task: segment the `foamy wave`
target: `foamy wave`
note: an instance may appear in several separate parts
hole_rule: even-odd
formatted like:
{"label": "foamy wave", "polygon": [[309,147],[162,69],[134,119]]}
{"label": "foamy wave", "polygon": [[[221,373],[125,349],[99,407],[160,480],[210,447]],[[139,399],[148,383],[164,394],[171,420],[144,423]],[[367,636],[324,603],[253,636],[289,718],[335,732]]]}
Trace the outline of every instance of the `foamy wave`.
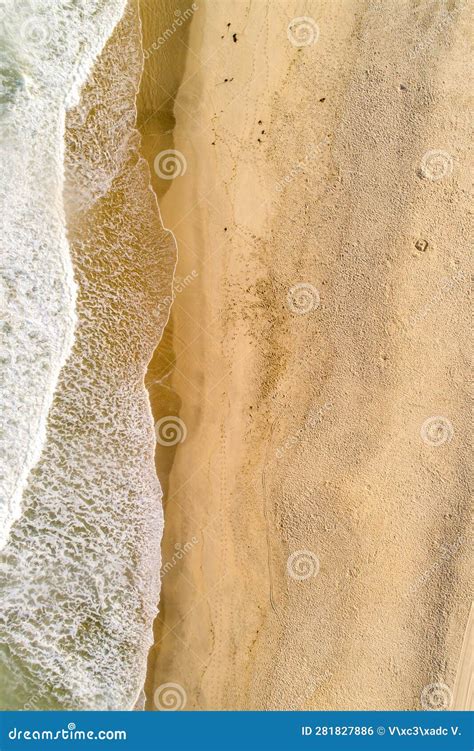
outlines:
{"label": "foamy wave", "polygon": [[64,109],[78,98],[80,88],[111,31],[123,12],[124,1],[53,2],[49,0],[7,0],[0,5],[0,39],[2,50],[0,65],[0,155],[4,167],[0,181],[0,198],[3,221],[0,280],[3,338],[1,356],[4,391],[4,429],[0,446],[0,547],[6,542],[11,525],[21,514],[21,499],[29,472],[39,458],[45,435],[46,420],[59,373],[72,346],[75,321],[75,287],[65,227],[63,204]]}
{"label": "foamy wave", "polygon": [[[162,528],[161,492],[154,468],[154,432],[143,376],[169,311],[156,320],[157,303],[170,296],[175,247],[170,234],[163,231],[155,197],[150,188],[148,167],[137,153],[138,135],[131,126],[142,60],[137,13],[134,3],[126,12],[100,58],[76,108],[67,116],[66,189],[68,212],[68,235],[78,288],[76,329],[73,347],[59,377],[40,460],[30,474],[23,498],[22,517],[13,525],[0,570],[3,600],[0,622],[0,639],[9,646],[3,654],[0,705],[5,708],[131,709],[142,685],[159,593],[160,543]],[[63,301],[58,306],[58,316],[64,316]]]}

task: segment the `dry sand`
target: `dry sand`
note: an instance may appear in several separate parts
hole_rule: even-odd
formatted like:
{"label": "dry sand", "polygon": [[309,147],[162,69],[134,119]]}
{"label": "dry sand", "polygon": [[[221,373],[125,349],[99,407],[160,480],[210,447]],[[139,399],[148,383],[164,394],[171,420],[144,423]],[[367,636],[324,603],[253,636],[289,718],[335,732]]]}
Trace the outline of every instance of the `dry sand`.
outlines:
{"label": "dry sand", "polygon": [[[161,150],[173,148],[186,157],[186,171],[172,180],[153,178],[165,226],[172,229],[178,242],[178,288],[168,329],[150,367],[148,381],[155,417],[180,416],[188,433],[181,444],[157,447],[157,469],[165,491],[164,579],[147,684],[148,708],[154,709],[153,692],[165,682],[180,684],[188,709],[410,709],[467,702],[469,679],[460,677],[451,702],[470,607],[468,467],[467,338],[469,15],[464,2],[325,0],[321,2],[200,0],[185,24],[172,26],[185,4],[142,1],[145,50],[168,28],[174,31],[147,59],[139,105],[139,124],[150,167]],[[290,20],[309,16],[309,36],[294,38]]]}

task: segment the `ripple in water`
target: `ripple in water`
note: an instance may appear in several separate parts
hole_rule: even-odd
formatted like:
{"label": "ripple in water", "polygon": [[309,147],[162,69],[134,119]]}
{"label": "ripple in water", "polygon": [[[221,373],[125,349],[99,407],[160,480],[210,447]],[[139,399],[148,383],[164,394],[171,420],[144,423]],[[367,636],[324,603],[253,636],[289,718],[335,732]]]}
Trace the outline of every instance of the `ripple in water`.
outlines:
{"label": "ripple in water", "polygon": [[[79,103],[67,116],[65,197],[70,251],[78,290],[76,305],[77,324],[67,360],[59,374],[39,460],[28,476],[20,518],[14,523],[1,562],[2,609],[0,615],[0,640],[8,645],[2,654],[0,700],[1,708],[131,709],[142,687],[159,592],[159,550],[162,528],[161,492],[154,468],[154,431],[143,376],[169,312],[163,309],[159,320],[154,313],[163,299],[170,298],[175,252],[173,237],[162,228],[155,196],[149,186],[149,169],[138,153],[139,135],[133,130],[135,97],[143,64],[136,4],[131,3],[97,62]],[[28,338],[23,343],[28,353],[32,337],[39,351],[49,346],[51,354],[41,362],[25,389],[35,384],[36,393],[44,392],[43,381],[34,381],[58,353],[64,332],[58,324],[53,332],[38,323],[37,315],[43,304],[40,289],[29,286],[26,280],[24,306],[17,313],[31,318]],[[50,290],[46,306],[64,321],[72,305]],[[50,263],[42,272],[52,291],[56,281]]]}

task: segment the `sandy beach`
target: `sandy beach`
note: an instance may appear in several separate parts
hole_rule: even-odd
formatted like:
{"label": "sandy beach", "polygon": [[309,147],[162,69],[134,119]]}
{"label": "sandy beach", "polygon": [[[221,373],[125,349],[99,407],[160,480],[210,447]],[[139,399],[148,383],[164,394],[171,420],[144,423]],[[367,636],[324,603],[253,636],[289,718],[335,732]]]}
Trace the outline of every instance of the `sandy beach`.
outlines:
{"label": "sandy beach", "polygon": [[[5,54],[0,149],[6,166],[0,187],[6,252],[0,275],[5,312],[1,358],[7,377],[0,525],[0,710],[474,710],[471,467],[469,406],[470,138],[472,14],[465,0],[92,0],[35,3],[7,1],[0,8],[0,35]],[[179,748],[222,745],[212,718],[191,714],[168,726]],[[141,732],[126,739],[133,745],[163,743],[166,720],[156,714],[134,722]],[[85,739],[85,722],[68,718],[66,741]],[[124,741],[134,713],[118,728],[104,718],[114,739]],[[184,738],[184,719],[204,724]],[[272,714],[257,717],[273,727]]]}
{"label": "sandy beach", "polygon": [[[178,245],[175,298],[168,328],[149,369],[147,382],[156,419],[173,418],[177,433],[157,442],[157,472],[165,490],[162,593],[147,681],[147,709],[160,709],[160,687],[170,682],[179,686],[186,709],[415,709],[454,706],[452,697],[471,600],[468,571],[470,542],[467,479],[467,293],[468,179],[467,58],[469,14],[463,3],[337,1],[328,3],[201,2],[178,28],[174,23],[185,9],[169,1],[163,15],[150,0],[141,4],[146,58],[139,103],[139,126],[165,226],[173,231]],[[173,180],[160,169],[157,158],[166,148],[175,150]]]}

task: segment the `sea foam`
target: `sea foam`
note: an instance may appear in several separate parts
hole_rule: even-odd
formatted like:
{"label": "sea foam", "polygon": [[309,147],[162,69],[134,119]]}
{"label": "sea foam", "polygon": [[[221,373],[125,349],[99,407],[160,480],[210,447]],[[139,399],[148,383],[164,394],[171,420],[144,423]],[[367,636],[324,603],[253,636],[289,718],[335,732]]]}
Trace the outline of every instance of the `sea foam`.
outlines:
{"label": "sea foam", "polygon": [[97,55],[123,12],[124,0],[73,2],[45,0],[5,0],[0,7],[0,146],[3,171],[0,180],[0,200],[3,222],[1,261],[2,344],[1,355],[4,402],[2,434],[0,440],[0,546],[5,543],[11,524],[21,513],[21,498],[29,472],[39,458],[45,435],[46,419],[59,373],[72,345],[75,322],[75,287],[66,233],[62,195],[64,166],[64,128],[66,108],[78,100],[80,87],[86,78]]}
{"label": "sea foam", "polygon": [[[136,4],[131,1],[95,66],[78,100],[77,91],[65,89],[66,78],[74,87],[87,69],[82,58],[93,59],[121,12],[121,3],[54,3],[53,30],[63,28],[55,13],[70,18],[62,30],[74,36],[67,53],[59,43],[61,33],[48,39],[62,68],[71,63],[70,75],[60,74],[41,74],[56,82],[57,100],[42,112],[43,121],[29,127],[34,135],[21,137],[30,150],[28,182],[33,198],[25,190],[23,203],[12,207],[22,217],[30,200],[31,222],[21,223],[23,247],[8,259],[19,278],[26,269],[28,282],[14,322],[39,334],[17,334],[12,347],[13,358],[22,344],[25,353],[17,379],[15,420],[25,420],[24,435],[41,446],[41,458],[30,449],[20,517],[13,525],[3,555],[0,575],[3,601],[0,617],[0,638],[7,645],[2,654],[0,700],[1,708],[131,709],[142,686],[159,592],[160,543],[162,530],[161,490],[154,469],[154,434],[144,375],[168,314],[159,301],[170,297],[175,251],[172,235],[162,229],[156,199],[149,185],[148,166],[138,153],[139,137],[134,129],[135,101],[143,61]],[[69,250],[63,220],[61,166],[63,156],[66,169],[64,192]],[[11,158],[13,167],[20,169],[26,158],[15,141]],[[72,340],[74,294],[70,258],[77,284],[76,323]],[[40,232],[36,202],[46,203]],[[51,172],[55,200],[43,188]],[[76,105],[68,114],[64,151],[64,106]],[[51,232],[52,216],[57,217],[56,235]],[[37,127],[48,146],[37,140]],[[47,412],[47,427],[39,430]],[[51,121],[57,123],[53,139]]]}

